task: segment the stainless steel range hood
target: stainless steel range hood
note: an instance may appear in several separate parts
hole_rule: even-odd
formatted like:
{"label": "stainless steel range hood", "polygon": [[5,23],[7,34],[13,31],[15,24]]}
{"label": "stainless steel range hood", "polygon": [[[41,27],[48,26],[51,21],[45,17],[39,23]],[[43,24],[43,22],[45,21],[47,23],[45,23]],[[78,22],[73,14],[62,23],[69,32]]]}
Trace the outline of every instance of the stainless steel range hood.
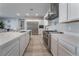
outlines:
{"label": "stainless steel range hood", "polygon": [[56,18],[57,16],[58,18],[58,15],[53,13],[52,14],[48,14],[48,20],[52,20]]}
{"label": "stainless steel range hood", "polygon": [[59,12],[59,4],[57,3],[51,3],[50,6],[50,12],[48,12],[48,14],[46,18],[48,20],[54,20],[57,16],[58,18]]}
{"label": "stainless steel range hood", "polygon": [[53,20],[59,16],[56,14],[48,14],[46,18],[48,20]]}

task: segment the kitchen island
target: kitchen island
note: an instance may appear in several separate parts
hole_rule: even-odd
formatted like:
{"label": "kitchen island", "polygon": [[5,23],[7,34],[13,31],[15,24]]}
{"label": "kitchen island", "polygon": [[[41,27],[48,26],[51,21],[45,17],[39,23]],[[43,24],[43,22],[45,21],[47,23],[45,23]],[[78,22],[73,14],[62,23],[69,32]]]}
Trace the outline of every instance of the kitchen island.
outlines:
{"label": "kitchen island", "polygon": [[27,46],[29,42],[29,31],[24,32],[20,33],[22,32],[4,32],[0,33],[0,56],[18,56],[21,55],[19,56],[23,55],[24,52],[26,47],[27,47]]}

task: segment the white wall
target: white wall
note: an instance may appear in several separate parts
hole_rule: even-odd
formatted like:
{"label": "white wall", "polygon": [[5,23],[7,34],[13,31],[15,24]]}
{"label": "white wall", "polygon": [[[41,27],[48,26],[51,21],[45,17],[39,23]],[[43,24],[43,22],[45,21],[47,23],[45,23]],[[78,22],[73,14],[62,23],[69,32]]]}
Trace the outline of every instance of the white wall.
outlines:
{"label": "white wall", "polygon": [[[45,20],[37,18],[39,19],[34,19],[28,18],[24,21],[26,21],[25,26],[27,30],[27,23],[28,21],[35,22],[33,21],[37,22],[36,21],[40,24],[38,25],[47,25],[49,23]],[[44,29],[38,27],[39,31],[39,34],[41,34]]]}
{"label": "white wall", "polygon": [[18,20],[19,19],[4,19],[3,22],[4,20],[5,27],[6,29],[9,28],[10,25],[10,29],[17,30],[19,29]]}
{"label": "white wall", "polygon": [[49,22],[47,23],[50,25],[46,27],[50,30],[57,30],[58,28],[58,24],[54,24],[57,23],[58,23],[59,19],[60,18],[56,18],[53,20],[49,20]]}

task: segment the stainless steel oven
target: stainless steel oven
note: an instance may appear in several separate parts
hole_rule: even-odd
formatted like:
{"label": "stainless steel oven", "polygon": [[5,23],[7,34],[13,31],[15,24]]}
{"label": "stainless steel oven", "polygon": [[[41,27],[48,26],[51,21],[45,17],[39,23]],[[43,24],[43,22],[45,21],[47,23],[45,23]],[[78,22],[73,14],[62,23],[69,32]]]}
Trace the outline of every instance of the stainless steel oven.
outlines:
{"label": "stainless steel oven", "polygon": [[43,31],[43,38],[44,44],[49,51],[50,51],[51,47],[51,34],[48,32],[47,31]]}

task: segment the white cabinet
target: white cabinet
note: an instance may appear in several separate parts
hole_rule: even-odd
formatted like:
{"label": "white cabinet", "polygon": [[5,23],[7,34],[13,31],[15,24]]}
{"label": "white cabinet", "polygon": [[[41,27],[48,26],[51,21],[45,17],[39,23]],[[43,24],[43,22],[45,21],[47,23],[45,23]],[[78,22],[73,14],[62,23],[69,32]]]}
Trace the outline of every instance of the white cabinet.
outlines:
{"label": "white cabinet", "polygon": [[[29,31],[22,33],[11,33],[13,34],[9,33],[7,34],[1,37],[0,38],[4,39],[2,41],[0,41],[1,42],[0,47],[0,56],[17,56],[21,55],[22,56],[25,50],[25,49],[27,46],[29,42]],[[6,35],[10,36],[8,34],[10,34],[12,35],[8,38]],[[4,34],[5,34],[5,33],[4,32]],[[14,35],[14,36],[13,37],[13,35]],[[4,38],[4,37],[5,37],[6,38]]]}
{"label": "white cabinet", "polygon": [[60,3],[59,6],[59,22],[68,22],[72,21],[79,20],[79,3]]}
{"label": "white cabinet", "polygon": [[67,3],[60,3],[59,6],[59,22],[63,22],[67,20]]}
{"label": "white cabinet", "polygon": [[60,44],[58,46],[58,56],[72,56],[72,54]]}
{"label": "white cabinet", "polygon": [[29,43],[30,37],[30,32],[27,32],[26,37],[26,43],[27,41],[26,45],[30,44]]}
{"label": "white cabinet", "polygon": [[77,51],[76,52],[77,54],[75,55],[79,56],[79,47],[76,48]]}
{"label": "white cabinet", "polygon": [[51,38],[51,51],[54,56],[57,56],[57,38],[53,36]]}
{"label": "white cabinet", "polygon": [[59,44],[60,44],[70,52],[74,55],[75,55],[75,46],[63,40],[59,40]]}
{"label": "white cabinet", "polygon": [[39,34],[42,35],[43,33],[43,29],[39,28]]}
{"label": "white cabinet", "polygon": [[27,32],[27,33],[23,35],[19,38],[20,40],[20,56],[22,56],[23,55],[26,48],[29,42],[29,32]]}
{"label": "white cabinet", "polygon": [[6,56],[19,56],[19,40],[15,43],[13,44],[16,44],[7,54]]}
{"label": "white cabinet", "polygon": [[18,56],[19,54],[19,40],[17,38],[17,40],[10,42],[9,42],[5,44],[1,47],[0,48],[0,56],[5,56],[9,55],[12,56],[10,55],[14,56],[14,55]]}
{"label": "white cabinet", "polygon": [[79,18],[79,3],[68,3],[68,20],[78,20]]}
{"label": "white cabinet", "polygon": [[75,46],[61,39],[58,41],[58,55],[61,56],[59,55],[66,56],[71,56],[75,55],[76,50],[75,52]]}
{"label": "white cabinet", "polygon": [[22,56],[25,50],[26,46],[26,39],[25,35],[23,35],[19,38],[20,40],[20,55]]}

